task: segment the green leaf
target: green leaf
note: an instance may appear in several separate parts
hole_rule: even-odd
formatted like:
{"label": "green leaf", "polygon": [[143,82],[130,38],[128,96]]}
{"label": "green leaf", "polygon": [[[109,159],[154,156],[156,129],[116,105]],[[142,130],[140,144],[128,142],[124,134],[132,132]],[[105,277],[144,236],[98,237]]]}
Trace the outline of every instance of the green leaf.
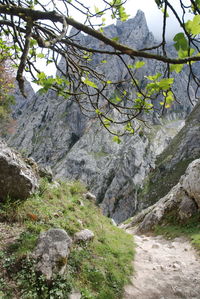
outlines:
{"label": "green leaf", "polygon": [[175,71],[176,73],[180,73],[181,72],[183,68],[183,64],[171,64],[170,66],[170,70],[171,72]]}
{"label": "green leaf", "polygon": [[[169,15],[166,11],[166,16],[168,19]],[[165,10],[163,9],[161,9],[161,11],[163,14]]]}
{"label": "green leaf", "polygon": [[48,64],[53,63],[53,60],[49,59],[46,60],[46,65],[50,65]]}
{"label": "green leaf", "polygon": [[127,20],[130,15],[127,14],[124,7],[122,6],[120,6],[118,10],[119,14],[120,20],[124,22],[125,21]]}
{"label": "green leaf", "polygon": [[117,104],[123,100],[119,97],[120,96],[114,95],[111,99],[110,97],[110,102],[115,103],[113,104]]}
{"label": "green leaf", "polygon": [[149,76],[145,76],[146,78],[152,81],[154,81],[158,79],[158,78],[162,76],[162,74],[160,73],[155,74],[157,75]]}
{"label": "green leaf", "polygon": [[121,138],[120,140],[119,136],[114,136],[112,140],[118,144],[122,143],[121,142]]}
{"label": "green leaf", "polygon": [[117,42],[118,40],[119,42],[119,37],[117,36],[115,37],[113,37],[112,40]]}
{"label": "green leaf", "polygon": [[100,16],[104,15],[103,14],[102,10],[101,12],[100,9],[98,7],[94,6],[95,13]]}
{"label": "green leaf", "polygon": [[86,78],[85,77],[82,81],[83,83],[89,86],[94,88],[98,88],[96,84],[88,79]]}
{"label": "green leaf", "polygon": [[31,39],[30,42],[30,48],[31,48],[36,45],[37,45],[37,41],[35,39]]}
{"label": "green leaf", "polygon": [[165,108],[170,108],[174,100],[174,96],[172,92],[173,91],[168,91],[167,94],[166,98],[164,99],[166,99]]}
{"label": "green leaf", "polygon": [[163,1],[161,0],[155,0],[156,3],[159,9],[160,7],[161,9]]}
{"label": "green leaf", "polygon": [[36,52],[35,48],[32,48],[29,50],[29,54],[33,56],[36,56]]}
{"label": "green leaf", "polygon": [[132,134],[135,132],[130,122],[128,122],[124,128],[126,132],[127,131]]}
{"label": "green leaf", "polygon": [[184,33],[181,32],[181,33],[176,34],[173,40],[174,40],[175,44],[174,42],[174,46],[177,51],[182,50],[187,50],[188,48],[188,42],[185,37]]}
{"label": "green leaf", "polygon": [[145,64],[145,62],[143,61],[137,61],[134,65],[136,69],[143,67]]}
{"label": "green leaf", "polygon": [[188,49],[190,50],[184,50],[180,49],[178,52],[179,59],[180,58],[185,58],[192,55],[195,51],[193,48]]}
{"label": "green leaf", "polygon": [[185,24],[186,28],[189,32],[190,33],[193,35],[197,35],[200,34],[200,15],[195,15],[193,19],[193,20],[186,21],[188,22]]}
{"label": "green leaf", "polygon": [[98,114],[99,115],[103,113],[98,109],[95,110],[96,114]]}
{"label": "green leaf", "polygon": [[40,53],[36,55],[38,56],[36,57],[41,58],[45,58],[45,54],[41,53]]}
{"label": "green leaf", "polygon": [[111,121],[107,119],[103,121],[104,126],[106,127],[110,127],[111,123]]}
{"label": "green leaf", "polygon": [[47,77],[47,76],[44,72],[40,72],[42,73],[37,74],[37,78],[40,80],[46,79]]}
{"label": "green leaf", "polygon": [[101,63],[107,63],[107,60],[102,60]]}
{"label": "green leaf", "polygon": [[173,83],[174,82],[174,78],[166,78],[162,79],[159,83],[158,82],[160,89],[165,90],[169,89]]}

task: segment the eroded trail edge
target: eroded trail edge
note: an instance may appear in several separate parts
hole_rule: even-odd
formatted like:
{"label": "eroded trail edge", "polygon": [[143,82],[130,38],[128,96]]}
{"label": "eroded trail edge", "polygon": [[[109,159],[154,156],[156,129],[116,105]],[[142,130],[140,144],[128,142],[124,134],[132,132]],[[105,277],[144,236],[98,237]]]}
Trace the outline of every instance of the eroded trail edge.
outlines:
{"label": "eroded trail edge", "polygon": [[[135,272],[131,279],[131,284],[126,286],[125,289],[124,299],[175,299],[179,298],[192,299],[200,299],[200,258],[187,239],[181,237],[171,240],[167,240],[160,236],[155,236],[135,235],[136,251],[134,266]],[[128,233],[132,233],[129,229]]]}

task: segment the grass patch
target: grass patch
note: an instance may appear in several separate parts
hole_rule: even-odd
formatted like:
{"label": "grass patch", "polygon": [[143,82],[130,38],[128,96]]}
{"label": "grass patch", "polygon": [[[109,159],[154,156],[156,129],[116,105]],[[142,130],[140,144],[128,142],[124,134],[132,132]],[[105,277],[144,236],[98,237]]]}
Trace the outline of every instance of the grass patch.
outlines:
{"label": "grass patch", "polygon": [[174,238],[182,236],[189,238],[192,244],[198,251],[200,254],[200,214],[197,214],[197,215],[186,221],[184,223],[182,222],[177,223],[177,220],[173,217],[171,217],[171,214],[166,220],[164,224],[156,226],[154,232],[159,235],[163,235],[167,238]]}
{"label": "grass patch", "polygon": [[[15,225],[15,223],[20,224],[24,227],[24,232],[20,235],[19,239],[0,252],[0,290],[1,298],[13,298],[13,293],[18,298],[67,298],[72,289],[77,289],[82,293],[82,298],[113,299],[122,298],[123,288],[128,281],[133,269],[131,264],[134,253],[132,236],[127,234],[122,230],[112,225],[111,220],[103,216],[97,206],[92,202],[84,198],[85,187],[79,182],[67,183],[62,183],[58,186],[49,185],[44,179],[41,184],[39,192],[27,200],[23,202],[18,201],[14,203],[8,200],[0,207],[0,220]],[[61,277],[56,276],[50,284],[47,284],[44,277],[38,277],[34,270],[34,262],[29,255],[35,246],[40,232],[48,230],[50,228],[63,228],[72,236],[76,232],[82,229],[87,228],[93,231],[95,236],[94,240],[86,244],[74,244],[68,259],[68,264],[67,273]]]}

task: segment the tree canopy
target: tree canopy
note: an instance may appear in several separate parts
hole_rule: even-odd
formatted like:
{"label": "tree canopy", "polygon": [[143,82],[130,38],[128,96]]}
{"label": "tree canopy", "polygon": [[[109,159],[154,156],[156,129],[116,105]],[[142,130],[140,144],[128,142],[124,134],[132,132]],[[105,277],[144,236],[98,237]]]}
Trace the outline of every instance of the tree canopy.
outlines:
{"label": "tree canopy", "polygon": [[[105,14],[110,14],[113,19],[127,20],[128,16],[125,9],[126,0],[108,0],[92,1],[89,7],[81,0],[62,0],[58,1],[38,0],[0,0],[0,28],[1,40],[0,47],[9,45],[10,57],[13,61],[17,69],[16,77],[21,91],[24,95],[24,72],[30,72],[35,82],[42,86],[42,91],[46,91],[50,88],[56,90],[63,98],[73,97],[77,102],[82,110],[89,111],[96,114],[102,123],[111,133],[116,134],[111,128],[112,123],[126,124],[122,132],[134,133],[134,127],[133,120],[140,117],[142,113],[150,111],[154,108],[152,102],[160,93],[164,99],[161,103],[163,109],[170,107],[176,96],[172,90],[173,80],[173,72],[180,73],[184,65],[188,65],[189,72],[188,85],[192,79],[196,86],[196,96],[198,91],[200,80],[193,70],[194,63],[200,61],[199,39],[200,29],[200,0],[179,0],[181,15],[177,13],[172,0],[155,0],[158,7],[163,13],[162,34],[162,40],[152,47],[141,49],[135,49],[119,42],[117,38],[109,38],[104,34],[105,20]],[[112,55],[121,61],[127,69],[129,76],[129,81],[136,91],[136,97],[129,98],[123,85],[121,91],[114,98],[107,95],[107,87],[111,85],[116,86],[118,82],[114,82],[94,69],[91,64],[93,57],[96,53],[100,55]],[[172,57],[168,52],[166,46],[166,22],[169,10],[173,13],[181,28],[174,38],[174,45],[177,54]],[[145,85],[141,85],[135,77],[135,73],[139,72],[147,59],[161,62],[166,65],[163,74],[157,73],[147,77]],[[80,31],[102,42],[106,46],[103,48],[91,48],[76,42],[76,36]],[[59,72],[60,76],[49,77],[37,67],[36,60],[41,58],[46,60],[46,64],[54,63]],[[83,21],[79,22],[71,17],[71,9],[83,16]],[[115,119],[112,114],[114,108],[124,117]],[[59,61],[61,57],[65,62],[65,68],[60,68]],[[87,97],[88,101],[86,105],[80,100],[83,95]],[[190,21],[185,17],[188,10],[191,14]],[[133,64],[127,64],[126,56],[130,58]],[[72,28],[76,28],[76,33],[70,34]],[[101,2],[101,8],[96,7]]]}

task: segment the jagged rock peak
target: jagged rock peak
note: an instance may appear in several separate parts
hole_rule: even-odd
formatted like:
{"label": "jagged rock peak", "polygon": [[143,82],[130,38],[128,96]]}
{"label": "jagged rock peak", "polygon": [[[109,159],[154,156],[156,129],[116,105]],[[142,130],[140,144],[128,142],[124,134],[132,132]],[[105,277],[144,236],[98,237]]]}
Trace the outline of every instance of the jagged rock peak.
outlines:
{"label": "jagged rock peak", "polygon": [[[111,38],[116,35],[122,36],[123,40],[130,37],[131,32],[134,31],[134,32],[140,30],[140,36],[142,31],[142,35],[143,37],[144,33],[147,35],[149,34],[149,30],[147,24],[145,15],[143,11],[139,10],[138,10],[135,16],[136,17],[131,18],[124,22],[124,21],[117,20],[116,25],[114,24],[109,25],[104,28],[104,34],[109,37]],[[76,28],[72,28],[70,32],[70,36],[72,36],[76,39],[77,38],[81,38],[81,36],[84,40],[85,35],[84,35],[78,30]]]}
{"label": "jagged rock peak", "polygon": [[148,29],[145,15],[143,11],[139,9],[134,17],[129,19],[125,22],[119,20],[118,19],[116,24],[117,28],[119,26],[130,25],[128,26],[133,25],[134,29],[136,26],[140,26],[142,25],[147,27],[147,31]]}

